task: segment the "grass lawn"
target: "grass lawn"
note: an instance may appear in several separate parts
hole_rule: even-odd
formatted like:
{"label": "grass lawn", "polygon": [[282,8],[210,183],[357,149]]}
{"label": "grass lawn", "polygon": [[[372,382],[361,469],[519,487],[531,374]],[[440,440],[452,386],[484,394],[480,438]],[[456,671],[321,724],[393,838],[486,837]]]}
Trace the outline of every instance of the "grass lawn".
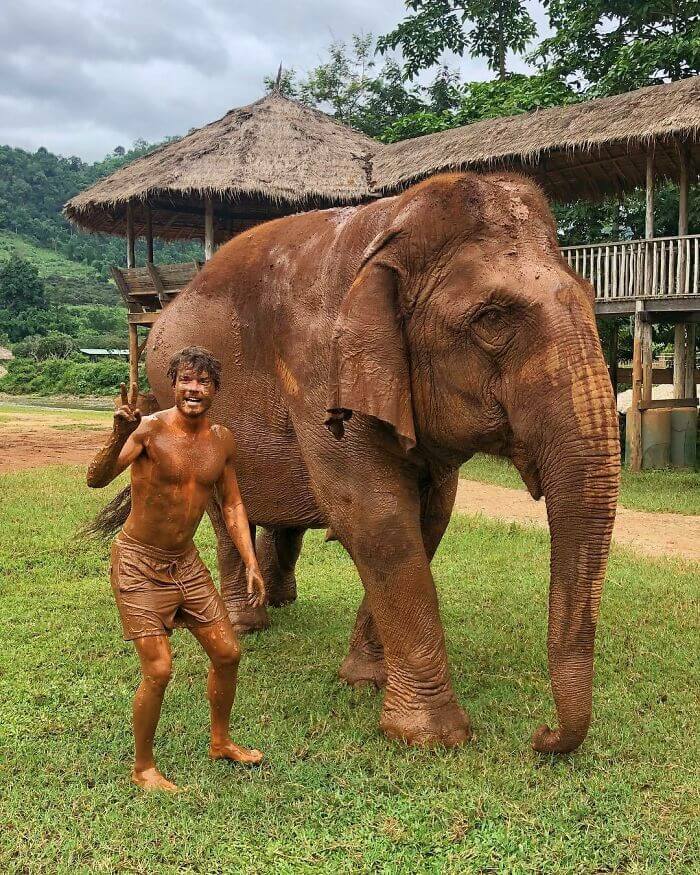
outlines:
{"label": "grass lawn", "polygon": [[[381,697],[371,692],[350,690],[335,679],[361,592],[355,569],[338,543],[323,545],[321,532],[309,533],[299,566],[300,599],[292,606],[274,611],[272,630],[245,638],[233,737],[267,752],[268,763],[256,772],[208,761],[204,658],[185,631],[174,634],[175,676],[166,698],[157,747],[162,770],[189,790],[179,796],[144,795],[127,782],[131,749],[129,714],[138,669],[131,646],[122,642],[107,579],[107,546],[69,537],[108,496],[85,489],[80,468],[51,468],[0,477],[0,604],[2,608],[0,647],[0,871],[17,872],[437,872],[690,872],[700,858],[698,829],[697,567],[636,560],[619,551],[612,556],[599,629],[594,725],[581,751],[567,758],[540,758],[529,749],[529,734],[541,720],[554,718],[546,667],[547,533],[460,517],[453,522],[434,563],[455,686],[475,725],[476,741],[457,751],[407,749],[384,739],[377,731]],[[213,536],[207,524],[198,537],[205,561],[214,566]]]}
{"label": "grass lawn", "polygon": [[[624,507],[643,511],[675,513],[700,516],[700,472],[664,470],[634,473],[623,467],[619,503]],[[460,474],[464,478],[511,488],[526,489],[516,468],[509,461],[478,453],[462,467]]]}

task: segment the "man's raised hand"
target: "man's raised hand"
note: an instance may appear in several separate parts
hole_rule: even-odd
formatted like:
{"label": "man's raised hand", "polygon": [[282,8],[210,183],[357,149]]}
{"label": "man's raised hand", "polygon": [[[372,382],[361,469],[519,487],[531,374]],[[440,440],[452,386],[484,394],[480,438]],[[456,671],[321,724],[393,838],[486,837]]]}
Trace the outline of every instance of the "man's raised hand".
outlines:
{"label": "man's raised hand", "polygon": [[261,607],[266,603],[267,597],[266,585],[259,569],[257,566],[251,565],[247,570],[247,584],[248,602],[253,607]]}
{"label": "man's raised hand", "polygon": [[115,432],[124,437],[128,437],[138,426],[141,420],[141,412],[136,406],[136,402],[138,394],[138,389],[136,384],[132,383],[128,394],[125,383],[121,383],[120,390],[120,403],[117,403],[114,415],[114,423],[113,427]]}

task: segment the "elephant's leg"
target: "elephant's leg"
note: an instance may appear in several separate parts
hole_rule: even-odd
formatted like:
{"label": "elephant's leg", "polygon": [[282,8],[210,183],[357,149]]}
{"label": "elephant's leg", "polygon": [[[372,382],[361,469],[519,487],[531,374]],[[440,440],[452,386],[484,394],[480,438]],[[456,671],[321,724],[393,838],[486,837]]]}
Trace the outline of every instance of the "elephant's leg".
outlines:
{"label": "elephant's leg", "polygon": [[[387,676],[382,642],[375,624],[365,595],[359,609],[350,641],[349,652],[339,670],[339,678],[354,686],[371,683],[378,687],[385,686]],[[447,471],[435,476],[421,493],[421,534],[428,561],[432,559],[448,525],[454,503],[458,480],[458,471]]]}
{"label": "elephant's leg", "polygon": [[378,688],[385,686],[387,677],[383,646],[369,606],[368,598],[366,593],[359,609],[350,641],[348,654],[345,658],[339,670],[339,677],[352,686],[359,686],[365,684],[373,684]]}
{"label": "elephant's leg", "polygon": [[297,596],[295,572],[295,565],[300,553],[305,530],[304,528],[290,528],[286,529],[261,529],[257,535],[256,550],[262,574],[267,586],[269,605],[274,606],[281,606],[295,601]]}
{"label": "elephant's leg", "polygon": [[[206,508],[217,537],[217,557],[220,580],[221,594],[236,632],[243,633],[267,628],[270,624],[268,613],[265,607],[251,607],[248,602],[247,583],[245,566],[235,546],[228,533],[218,504],[212,500]],[[255,528],[251,526],[251,536],[255,541]]]}

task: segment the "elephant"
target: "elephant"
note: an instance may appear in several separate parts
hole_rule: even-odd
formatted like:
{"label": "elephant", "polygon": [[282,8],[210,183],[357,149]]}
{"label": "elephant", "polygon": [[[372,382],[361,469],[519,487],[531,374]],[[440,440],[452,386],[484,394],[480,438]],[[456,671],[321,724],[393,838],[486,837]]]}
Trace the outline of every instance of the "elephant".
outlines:
{"label": "elephant", "polygon": [[[147,342],[147,376],[161,407],[173,402],[166,373],[169,356],[188,345],[204,345],[223,362],[223,376],[211,416],[235,432],[240,489],[253,527],[261,527],[257,546],[274,605],[295,598],[294,567],[306,529],[328,527],[354,560],[365,591],[340,676],[351,683],[371,682],[386,687],[379,726],[388,737],[412,744],[457,746],[469,739],[472,727],[453,692],[430,562],[448,524],[454,504],[459,467],[477,451],[512,459],[534,500],[544,495],[552,537],[547,653],[558,726],[536,728],[531,745],[543,754],[571,752],[583,742],[591,722],[594,638],[618,494],[620,463],[616,409],[595,323],[592,288],[563,260],[548,202],[535,183],[517,174],[455,172],[435,175],[394,195],[362,205],[310,211],[256,225],[225,243],[158,317]],[[266,611],[247,608],[241,563],[213,504],[209,510],[217,537],[222,594],[238,629],[263,628],[268,622]]]}

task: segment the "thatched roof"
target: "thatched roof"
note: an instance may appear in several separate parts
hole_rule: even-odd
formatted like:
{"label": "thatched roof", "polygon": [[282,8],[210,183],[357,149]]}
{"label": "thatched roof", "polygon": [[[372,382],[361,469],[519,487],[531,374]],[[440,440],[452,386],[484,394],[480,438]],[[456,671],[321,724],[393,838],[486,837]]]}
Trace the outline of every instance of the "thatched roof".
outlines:
{"label": "thatched roof", "polygon": [[375,187],[383,193],[392,192],[429,175],[443,170],[508,168],[534,175],[553,198],[565,200],[627,190],[645,183],[645,154],[650,142],[655,140],[655,172],[658,176],[677,177],[679,161],[676,140],[681,139],[689,143],[695,166],[700,166],[700,77],[694,77],[669,84],[649,87],[616,96],[509,117],[492,119],[390,145],[378,152],[372,162]]}
{"label": "thatched roof", "polygon": [[202,198],[211,195],[215,203],[217,232],[222,236],[259,220],[314,207],[361,202],[370,195],[370,156],[380,145],[362,134],[333,120],[330,116],[273,92],[255,103],[230,111],[222,118],[123,167],[70,200],[63,210],[70,220],[86,230],[125,234],[126,203],[135,199],[135,233],[145,233],[145,200],[152,205],[153,234],[172,239],[202,235]]}

